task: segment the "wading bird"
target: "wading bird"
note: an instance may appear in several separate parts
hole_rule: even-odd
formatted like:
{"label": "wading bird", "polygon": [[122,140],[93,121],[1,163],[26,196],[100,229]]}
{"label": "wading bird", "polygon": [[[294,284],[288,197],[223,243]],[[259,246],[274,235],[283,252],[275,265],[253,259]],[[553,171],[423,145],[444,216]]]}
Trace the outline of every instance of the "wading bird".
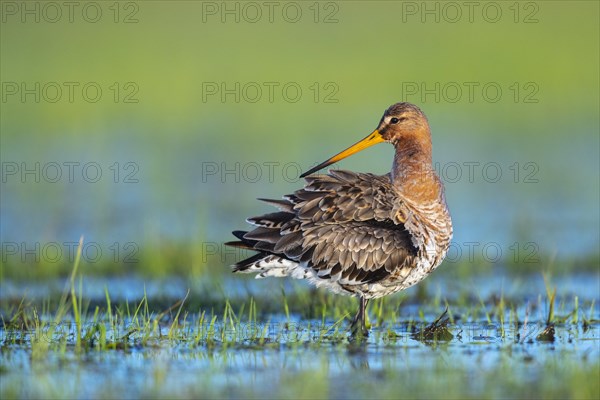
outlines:
{"label": "wading bird", "polygon": [[[254,250],[257,254],[233,265],[234,272],[257,273],[257,278],[272,277],[289,277],[306,280],[318,287],[323,287],[337,293],[360,297],[360,306],[351,326],[354,335],[369,335],[364,321],[368,300],[394,293],[416,284],[432,272],[444,259],[452,237],[452,221],[445,201],[444,188],[432,165],[432,149],[430,129],[426,116],[417,106],[409,103],[397,103],[388,108],[374,131],[364,139],[301,175],[306,181],[305,187],[279,200],[260,199],[276,207],[280,210],[246,220],[255,226],[254,230],[232,232],[240,240],[226,243],[232,246]],[[331,169],[327,175],[310,175],[317,171],[379,142],[389,142],[396,148],[391,172],[384,176]]]}

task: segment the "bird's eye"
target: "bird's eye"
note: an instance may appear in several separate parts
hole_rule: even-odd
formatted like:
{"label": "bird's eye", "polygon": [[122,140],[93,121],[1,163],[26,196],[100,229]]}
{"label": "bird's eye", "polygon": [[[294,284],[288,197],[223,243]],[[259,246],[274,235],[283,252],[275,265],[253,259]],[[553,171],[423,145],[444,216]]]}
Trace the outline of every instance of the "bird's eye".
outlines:
{"label": "bird's eye", "polygon": [[397,124],[398,122],[406,120],[406,118],[405,117],[399,118],[393,117],[390,121],[391,124]]}

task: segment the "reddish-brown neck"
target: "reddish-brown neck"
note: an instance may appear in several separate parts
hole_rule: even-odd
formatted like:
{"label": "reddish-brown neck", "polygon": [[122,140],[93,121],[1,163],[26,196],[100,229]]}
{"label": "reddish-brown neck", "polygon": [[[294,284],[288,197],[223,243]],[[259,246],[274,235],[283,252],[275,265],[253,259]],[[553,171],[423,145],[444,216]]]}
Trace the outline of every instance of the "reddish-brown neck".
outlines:
{"label": "reddish-brown neck", "polygon": [[413,135],[402,137],[394,144],[396,151],[391,174],[393,183],[397,190],[402,193],[405,197],[421,202],[436,201],[441,195],[442,188],[438,177],[433,168],[432,161],[432,151],[430,135],[428,130]]}

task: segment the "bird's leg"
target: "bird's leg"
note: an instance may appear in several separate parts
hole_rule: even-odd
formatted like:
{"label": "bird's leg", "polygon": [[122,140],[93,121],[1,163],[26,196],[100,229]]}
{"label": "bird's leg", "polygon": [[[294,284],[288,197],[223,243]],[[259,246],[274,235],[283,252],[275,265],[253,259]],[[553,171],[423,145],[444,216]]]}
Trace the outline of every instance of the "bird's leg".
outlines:
{"label": "bird's leg", "polygon": [[362,296],[360,298],[360,305],[357,313],[351,325],[352,336],[368,337],[368,330],[365,324],[366,310],[369,300]]}

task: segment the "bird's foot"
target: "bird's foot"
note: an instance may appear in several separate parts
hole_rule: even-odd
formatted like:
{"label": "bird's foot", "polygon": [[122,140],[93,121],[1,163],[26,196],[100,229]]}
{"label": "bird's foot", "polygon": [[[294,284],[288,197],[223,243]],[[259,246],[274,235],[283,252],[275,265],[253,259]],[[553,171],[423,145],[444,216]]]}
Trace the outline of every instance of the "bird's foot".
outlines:
{"label": "bird's foot", "polygon": [[365,320],[364,319],[357,315],[354,319],[350,326],[350,330],[352,338],[367,338],[369,335],[369,330],[366,326]]}
{"label": "bird's foot", "polygon": [[354,339],[364,339],[368,338],[369,334],[369,330],[365,327],[364,322],[362,324],[360,323],[353,323],[351,326],[351,337]]}
{"label": "bird's foot", "polygon": [[366,310],[369,300],[362,297],[360,299],[360,305],[357,313],[350,327],[353,339],[367,338],[369,334],[369,331],[366,326],[365,321],[367,315]]}

